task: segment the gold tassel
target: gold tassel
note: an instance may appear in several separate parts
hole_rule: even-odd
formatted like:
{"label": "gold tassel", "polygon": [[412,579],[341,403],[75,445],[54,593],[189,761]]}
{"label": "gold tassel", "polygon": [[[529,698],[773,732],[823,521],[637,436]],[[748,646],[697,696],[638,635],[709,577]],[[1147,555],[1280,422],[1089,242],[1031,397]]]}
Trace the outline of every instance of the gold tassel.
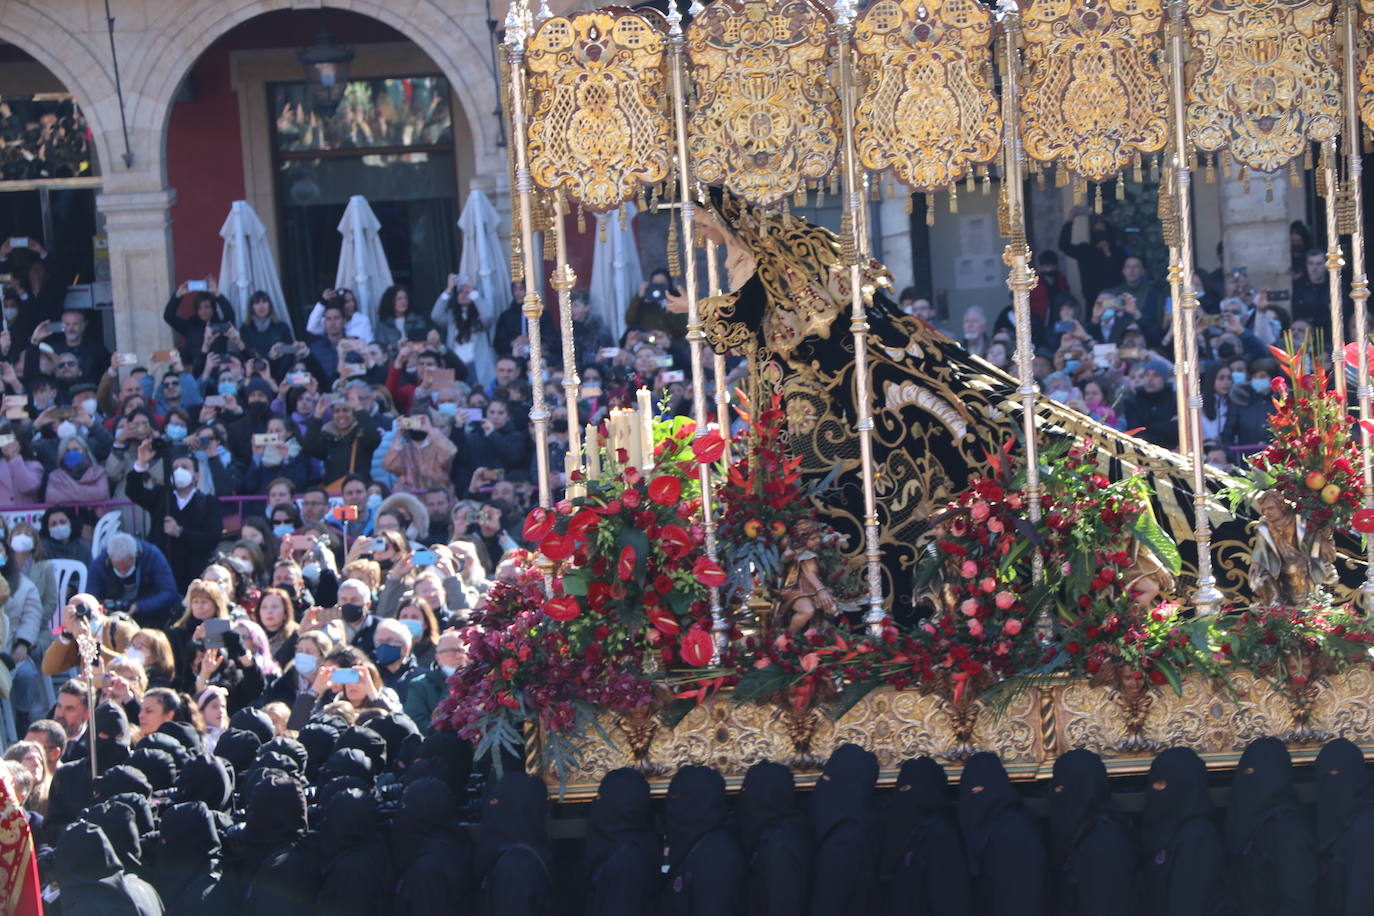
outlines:
{"label": "gold tassel", "polygon": [[601,220],[597,220],[598,238],[598,242],[602,244],[606,243],[607,233],[607,224],[610,219],[603,219]]}
{"label": "gold tassel", "polygon": [[972,194],[975,189],[975,177],[971,168],[966,174],[965,183],[965,189],[967,193]]}
{"label": "gold tassel", "polygon": [[542,256],[544,261],[549,262],[555,261],[557,256],[556,241],[552,230],[547,229],[542,232]]}
{"label": "gold tassel", "polygon": [[513,228],[511,254],[511,274],[514,282],[524,282],[524,263],[522,247],[517,218],[516,224]]}
{"label": "gold tassel", "polygon": [[871,201],[879,201],[881,198],[881,189],[879,181],[875,177],[865,173],[862,180],[867,184],[868,192],[868,196]]}
{"label": "gold tassel", "polygon": [[1093,189],[1093,210],[1096,215],[1101,215],[1103,211],[1102,189],[1100,184],[1096,184]]}
{"label": "gold tassel", "polygon": [[[1133,181],[1138,184],[1143,182],[1143,156],[1137,151],[1133,165],[1132,174]],[[1118,199],[1124,199],[1123,192],[1119,190],[1118,195]]]}
{"label": "gold tassel", "polygon": [[958,213],[958,188],[957,184],[952,184],[950,188],[949,197],[949,212],[952,214]]}
{"label": "gold tassel", "polygon": [[675,278],[681,276],[681,259],[679,249],[677,220],[675,216],[670,219],[667,240],[667,257],[670,276]]}
{"label": "gold tassel", "polygon": [[991,191],[991,184],[990,169],[980,166],[979,170],[981,182],[981,191],[984,196],[990,195]]}
{"label": "gold tassel", "polygon": [[1086,187],[1082,182],[1076,181],[1073,184],[1073,198],[1075,206],[1085,204]]}
{"label": "gold tassel", "polygon": [[1206,168],[1205,179],[1208,184],[1215,184],[1217,180],[1217,157],[1214,155],[1206,158]]}
{"label": "gold tassel", "polygon": [[619,229],[622,233],[628,229],[628,219],[626,211],[624,207],[620,207],[618,210],[618,223]]}
{"label": "gold tassel", "polygon": [[826,193],[826,184],[823,180],[819,180],[815,183],[816,201],[815,205],[817,209],[823,207]]}
{"label": "gold tassel", "polygon": [[1055,188],[1061,188],[1069,185],[1069,178],[1067,170],[1061,166],[1055,166]]}
{"label": "gold tassel", "polygon": [[[586,230],[586,222],[583,204],[579,202],[577,208],[577,231],[579,235],[585,234]],[[561,218],[561,207],[556,209],[556,218]]]}
{"label": "gold tassel", "polygon": [[800,182],[794,196],[794,204],[799,208],[805,208],[807,204],[807,192],[804,182]]}
{"label": "gold tassel", "polygon": [[[1301,181],[1296,163],[1290,163],[1289,176],[1290,186],[1294,188],[1301,188]],[[1310,163],[1305,168],[1311,169]]]}
{"label": "gold tassel", "polygon": [[913,195],[909,193],[904,196],[904,208],[905,214],[909,216],[912,215],[914,209],[913,200]]}
{"label": "gold tassel", "polygon": [[1040,190],[1045,190],[1047,186],[1047,179],[1044,170],[1037,170],[1035,175],[1036,179],[1037,187]]}
{"label": "gold tassel", "polygon": [[925,222],[928,227],[933,227],[935,224],[935,195],[928,192],[925,196],[926,209],[925,214]]}
{"label": "gold tassel", "polygon": [[[1310,171],[1313,167],[1312,144],[1310,143],[1304,144],[1303,163],[1303,169]],[[1296,169],[1295,163],[1292,167]],[[1295,184],[1294,187],[1299,186]]]}
{"label": "gold tassel", "polygon": [[829,192],[831,196],[839,196],[839,177],[836,170],[832,170],[830,177],[829,188]]}
{"label": "gold tassel", "polygon": [[1274,198],[1274,186],[1272,176],[1265,178],[1265,202],[1273,202]]}
{"label": "gold tassel", "polygon": [[891,171],[889,171],[886,176],[885,196],[889,199],[895,197],[896,191],[895,180]]}
{"label": "gold tassel", "polygon": [[1125,178],[1124,174],[1117,179],[1115,196],[1117,201],[1123,201],[1126,199],[1125,190]]}

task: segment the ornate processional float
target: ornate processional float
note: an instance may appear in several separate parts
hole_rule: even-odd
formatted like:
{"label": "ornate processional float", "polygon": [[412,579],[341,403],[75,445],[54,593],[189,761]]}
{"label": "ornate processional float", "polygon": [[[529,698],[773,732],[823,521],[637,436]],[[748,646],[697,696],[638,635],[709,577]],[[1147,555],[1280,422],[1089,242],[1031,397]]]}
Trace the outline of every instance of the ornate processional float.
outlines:
{"label": "ornate processional float", "polygon": [[[438,719],[499,760],[517,758],[574,797],[589,795],[606,770],[630,763],[658,776],[686,763],[711,763],[733,778],[762,758],[806,768],[845,740],[869,746],[888,770],[923,752],[957,763],[979,748],[995,749],[1019,776],[1043,775],[1064,749],[1091,746],[1116,770],[1143,770],[1157,747],[1181,742],[1225,766],[1258,734],[1281,735],[1302,759],[1334,733],[1374,748],[1369,622],[1374,521],[1374,466],[1361,175],[1363,133],[1374,120],[1374,68],[1365,51],[1374,11],[1353,0],[1003,0],[995,10],[973,0],[846,0],[719,0],[681,14],[617,8],[555,16],[519,0],[507,16],[503,76],[510,122],[514,276],[540,280],[547,259],[562,330],[562,382],[570,411],[566,498],[553,502],[543,386],[533,385],[540,501],[524,528],[537,550],[502,575],[468,635],[473,665],[453,679]],[[1100,210],[1104,186],[1123,193],[1127,178],[1157,182],[1169,267],[1181,452],[1160,450],[1040,396],[1032,370],[1030,294],[1036,284],[1026,232],[1028,182],[1053,183]],[[1271,444],[1237,478],[1204,465],[1191,189],[1195,170],[1239,176],[1260,192],[1312,168],[1325,204],[1333,338],[1329,354],[1282,353]],[[671,215],[667,254],[687,323],[691,418],[670,418],[648,389],[625,393],[605,416],[580,417],[567,235],[628,205]],[[938,222],[938,200],[995,189],[1017,335],[1013,378],[892,307],[888,273],[872,259],[873,207],[885,183]],[[532,378],[542,377],[543,284],[526,283]],[[841,202],[840,232],[829,232],[797,214],[828,196]],[[1349,253],[1354,325],[1347,334],[1339,286]],[[732,392],[726,367],[742,361],[748,372]]]}

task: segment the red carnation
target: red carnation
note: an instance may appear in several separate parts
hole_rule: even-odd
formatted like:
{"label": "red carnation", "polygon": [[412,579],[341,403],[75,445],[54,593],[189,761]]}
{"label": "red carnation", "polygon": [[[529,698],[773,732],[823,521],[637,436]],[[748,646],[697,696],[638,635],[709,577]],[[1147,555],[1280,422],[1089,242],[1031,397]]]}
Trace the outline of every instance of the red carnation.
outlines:
{"label": "red carnation", "polygon": [[693,454],[697,461],[705,464],[714,463],[722,458],[725,448],[725,441],[718,430],[710,430],[704,435],[696,439],[692,445]]}
{"label": "red carnation", "polygon": [[680,653],[683,660],[689,664],[700,668],[710,663],[714,652],[714,644],[710,633],[703,629],[694,627],[682,637]]}
{"label": "red carnation", "polygon": [[545,602],[544,611],[550,618],[560,622],[571,621],[580,615],[580,608],[576,599],[572,596],[565,595],[549,599]]}
{"label": "red carnation", "polygon": [[655,503],[662,506],[669,506],[677,502],[682,492],[682,483],[678,478],[668,475],[659,475],[652,479],[648,488],[649,498]]}
{"label": "red carnation", "polygon": [[1287,384],[1285,378],[1278,376],[1271,379],[1270,386],[1273,393],[1283,397],[1287,391]]}

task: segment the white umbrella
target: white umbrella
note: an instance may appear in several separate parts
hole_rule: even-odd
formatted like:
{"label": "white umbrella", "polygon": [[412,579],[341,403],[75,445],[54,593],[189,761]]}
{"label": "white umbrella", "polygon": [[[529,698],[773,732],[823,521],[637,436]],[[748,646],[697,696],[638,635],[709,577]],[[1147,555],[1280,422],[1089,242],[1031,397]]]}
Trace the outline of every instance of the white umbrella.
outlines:
{"label": "white umbrella", "polygon": [[249,300],[253,293],[260,290],[266,292],[271,300],[276,317],[290,328],[291,324],[279,275],[267,236],[266,227],[247,201],[235,201],[219,233],[224,241],[218,283],[220,291],[229,300],[240,325],[249,319]]}
{"label": "white umbrella", "polygon": [[458,222],[462,237],[460,269],[468,274],[477,295],[476,302],[486,329],[482,333],[487,345],[476,347],[476,369],[478,378],[484,379],[492,377],[494,370],[491,330],[510,298],[510,276],[507,250],[499,234],[500,216],[483,191],[475,189],[470,192]]}
{"label": "white umbrella", "polygon": [[378,324],[378,306],[383,291],[394,283],[393,278],[379,236],[380,223],[364,196],[351,197],[337,230],[343,237],[335,284],[336,288],[352,289],[359,306],[375,328]]}
{"label": "white umbrella", "polygon": [[589,294],[592,311],[601,317],[604,325],[616,341],[620,340],[625,330],[625,310],[632,298],[637,294],[641,276],[641,267],[633,227],[636,210],[633,204],[623,204],[621,211],[597,215],[597,230]]}

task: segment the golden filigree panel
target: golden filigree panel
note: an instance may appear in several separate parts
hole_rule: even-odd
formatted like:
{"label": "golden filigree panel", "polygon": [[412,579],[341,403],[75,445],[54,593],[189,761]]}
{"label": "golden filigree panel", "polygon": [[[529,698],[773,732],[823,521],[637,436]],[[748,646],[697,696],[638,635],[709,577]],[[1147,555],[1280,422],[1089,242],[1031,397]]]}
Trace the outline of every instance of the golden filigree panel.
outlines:
{"label": "golden filigree panel", "polygon": [[1227,148],[1240,164],[1265,172],[1277,170],[1303,151],[1305,142],[1329,140],[1338,134],[1341,108],[1339,82],[1332,62],[1332,0],[1190,0],[1188,21],[1193,31],[1194,62],[1186,118],[1196,148],[1208,153]]}
{"label": "golden filigree panel", "polygon": [[1357,59],[1364,54],[1364,62],[1358,75],[1358,106],[1362,120],[1367,129],[1374,130],[1374,55],[1368,54],[1374,27],[1374,0],[1360,0],[1357,25]]}
{"label": "golden filigree panel", "polygon": [[837,94],[828,75],[830,15],[813,0],[715,0],[687,29],[689,72],[698,98],[688,128],[689,149],[696,178],[708,184],[721,185],[754,205],[776,205],[804,187],[803,183],[824,178],[834,166],[838,143]]}
{"label": "golden filigree panel", "polygon": [[1086,179],[1101,183],[1133,165],[1138,153],[1156,153],[1163,148],[1169,132],[1169,100],[1159,61],[1163,0],[1035,0],[1022,16],[1028,84],[1020,106],[1023,141],[1028,155],[1043,162],[1057,162]]}
{"label": "golden filigree panel", "polygon": [[856,61],[863,88],[855,114],[855,140],[862,166],[877,172],[891,168],[900,180],[915,191],[928,193],[946,189],[967,174],[971,165],[990,162],[999,151],[1002,121],[991,81],[991,11],[976,0],[877,0],[858,20],[855,32]]}
{"label": "golden filigree panel", "polygon": [[640,14],[620,11],[584,13],[546,20],[530,42],[527,59],[533,112],[529,132],[529,162],[533,182],[545,188],[565,187],[570,198],[593,212],[607,212],[638,196],[644,185],[658,183],[669,175],[671,139],[665,104],[665,38],[660,28]]}

